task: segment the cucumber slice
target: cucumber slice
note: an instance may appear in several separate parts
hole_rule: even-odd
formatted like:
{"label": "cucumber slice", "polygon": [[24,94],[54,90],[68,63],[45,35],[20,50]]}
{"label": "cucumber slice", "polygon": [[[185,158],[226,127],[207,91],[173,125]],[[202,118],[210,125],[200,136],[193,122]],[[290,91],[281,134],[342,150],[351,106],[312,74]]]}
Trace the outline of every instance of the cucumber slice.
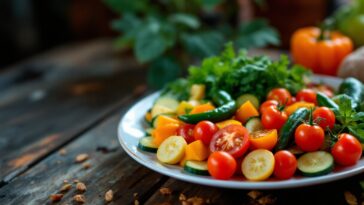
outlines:
{"label": "cucumber slice", "polygon": [[206,176],[210,175],[208,171],[207,164],[207,162],[205,161],[201,161],[190,160],[186,161],[184,168],[185,171],[190,173],[198,175],[202,175]]}
{"label": "cucumber slice", "polygon": [[144,137],[140,139],[138,144],[138,148],[144,151],[149,152],[156,153],[158,149],[158,146],[154,144],[153,139],[152,137],[146,136],[148,137]]}
{"label": "cucumber slice", "polygon": [[263,130],[264,128],[261,121],[259,117],[253,117],[249,118],[245,125],[245,126],[251,134],[252,131],[253,132],[260,130]]}
{"label": "cucumber slice", "polygon": [[237,106],[239,107],[247,101],[250,101],[256,109],[259,109],[259,104],[260,106],[259,100],[255,95],[251,94],[244,94],[240,96],[239,96],[236,101],[237,102]]}
{"label": "cucumber slice", "polygon": [[334,160],[331,154],[327,152],[323,151],[317,151],[313,152],[307,153],[301,156],[298,160],[298,168],[302,173],[305,176],[312,176],[310,177],[324,175],[329,173],[333,170],[334,164]]}
{"label": "cucumber slice", "polygon": [[179,106],[179,101],[174,98],[167,96],[163,96],[159,97],[155,102],[155,105],[163,106],[175,111],[176,111],[178,106]]}
{"label": "cucumber slice", "polygon": [[168,164],[175,164],[182,160],[183,156],[184,158],[185,151],[187,144],[184,138],[180,136],[172,136],[170,137],[169,137],[165,140],[162,143],[159,147],[157,151],[157,159],[162,162]]}
{"label": "cucumber slice", "polygon": [[152,135],[152,131],[155,129],[152,128],[149,128],[145,129],[145,136],[151,136]]}

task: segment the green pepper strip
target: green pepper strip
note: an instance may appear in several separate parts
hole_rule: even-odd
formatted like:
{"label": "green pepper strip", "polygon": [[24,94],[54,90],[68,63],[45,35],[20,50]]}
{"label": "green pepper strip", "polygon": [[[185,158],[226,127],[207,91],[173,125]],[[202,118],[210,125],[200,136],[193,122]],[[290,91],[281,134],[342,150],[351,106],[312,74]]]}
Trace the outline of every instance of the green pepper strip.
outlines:
{"label": "green pepper strip", "polygon": [[324,94],[323,94],[319,92],[317,94],[317,101],[319,106],[324,106],[329,108],[336,114],[334,115],[339,115],[339,110],[338,112],[339,108],[338,105],[332,100]]}
{"label": "green pepper strip", "polygon": [[222,121],[228,119],[232,116],[233,116],[237,108],[236,103],[227,92],[223,91],[218,91],[213,98],[214,103],[216,103],[219,107],[207,112],[194,114],[187,114],[178,116],[179,119],[186,123],[192,124],[196,124],[201,121],[206,120],[214,122],[217,122]]}

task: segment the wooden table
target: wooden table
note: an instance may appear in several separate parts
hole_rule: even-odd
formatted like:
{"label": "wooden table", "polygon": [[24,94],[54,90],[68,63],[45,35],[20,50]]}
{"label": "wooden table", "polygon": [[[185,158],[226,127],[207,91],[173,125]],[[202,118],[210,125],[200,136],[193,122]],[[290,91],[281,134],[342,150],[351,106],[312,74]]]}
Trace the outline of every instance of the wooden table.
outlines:
{"label": "wooden table", "polygon": [[[202,186],[181,181],[161,175],[138,164],[125,153],[117,142],[117,124],[121,116],[135,101],[148,93],[145,83],[145,68],[141,67],[130,57],[122,57],[114,52],[110,40],[100,40],[89,43],[62,47],[18,64],[0,74],[0,204],[51,204],[50,195],[60,193],[61,188],[68,183],[72,185],[71,189],[63,193],[63,198],[56,204],[77,204],[72,198],[79,193],[73,180],[78,180],[86,185],[87,191],[83,193],[87,204],[105,204],[104,194],[110,189],[114,192],[111,204],[181,204],[180,198],[182,193],[188,199],[214,204],[347,204],[343,192],[349,192],[355,195],[360,205],[363,200],[359,181],[364,180],[364,174],[347,179],[327,184],[299,189],[265,190],[254,192],[250,190],[234,190]],[[89,158],[84,162],[76,163],[74,158],[83,153],[87,154]],[[161,193],[160,188],[170,188],[171,194]],[[278,53],[270,52],[271,56]]]}

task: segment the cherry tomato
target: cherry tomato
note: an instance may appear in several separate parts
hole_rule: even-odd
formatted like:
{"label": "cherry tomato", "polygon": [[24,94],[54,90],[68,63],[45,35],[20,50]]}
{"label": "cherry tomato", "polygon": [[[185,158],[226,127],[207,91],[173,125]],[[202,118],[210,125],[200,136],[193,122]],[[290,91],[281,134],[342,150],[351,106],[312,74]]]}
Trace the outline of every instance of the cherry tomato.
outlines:
{"label": "cherry tomato", "polygon": [[283,88],[274,88],[276,89],[272,89],[268,94],[267,99],[270,100],[277,100],[280,104],[284,105],[288,105],[291,104],[291,99],[292,97],[290,93],[287,89]]}
{"label": "cherry tomato", "polygon": [[313,113],[313,118],[316,123],[325,130],[328,126],[331,130],[334,126],[335,122],[335,116],[334,112],[330,109],[326,107],[319,107],[318,109],[317,107]]}
{"label": "cherry tomato", "polygon": [[216,151],[218,152],[213,152],[209,157],[207,162],[208,168],[208,170],[211,176],[217,179],[221,179],[224,180],[228,179],[232,177],[236,169],[237,164],[235,159],[229,154],[225,152],[221,151]]}
{"label": "cherry tomato", "polygon": [[280,111],[277,106],[270,106],[272,107],[267,107],[263,113],[262,114],[261,120],[263,125],[265,129],[277,129],[277,130],[281,128],[287,120],[288,117],[285,111]]}
{"label": "cherry tomato", "polygon": [[210,151],[212,152],[219,151],[223,151],[228,153],[234,157],[237,158],[242,156],[248,149],[250,144],[249,139],[249,135],[248,130],[244,127],[240,125],[231,124],[221,129],[217,132],[214,135],[210,143]]}
{"label": "cherry tomato", "polygon": [[316,125],[312,125],[304,123],[298,126],[295,131],[295,142],[299,148],[303,151],[308,152],[316,151],[316,150],[320,149],[324,141],[324,131],[320,126]]}
{"label": "cherry tomato", "polygon": [[312,103],[317,104],[316,96],[316,92],[314,90],[310,89],[303,89],[299,91],[296,96],[296,100],[299,101],[311,102]]}
{"label": "cherry tomato", "polygon": [[290,152],[286,150],[283,150],[276,152],[275,155],[274,154],[275,162],[274,174],[277,178],[282,179],[287,179],[291,178],[294,174],[296,170],[297,166],[297,161],[295,156]]}
{"label": "cherry tomato", "polygon": [[190,124],[183,124],[179,126],[177,130],[177,135],[181,136],[185,139],[188,144],[194,141],[195,141],[195,139],[193,135],[193,131],[195,126]]}
{"label": "cherry tomato", "polygon": [[261,114],[264,113],[267,108],[273,106],[278,106],[279,102],[278,104],[278,101],[274,100],[268,100],[263,103],[262,104],[260,107],[260,112]]}
{"label": "cherry tomato", "polygon": [[360,142],[353,136],[349,134],[345,133],[338,135],[338,140],[334,145],[331,151],[332,154],[336,163],[341,164],[339,165],[350,166],[356,164],[357,162],[360,158],[362,154],[362,148]]}
{"label": "cherry tomato", "polygon": [[193,131],[193,135],[196,141],[197,140],[201,140],[204,144],[208,146],[210,143],[212,136],[218,131],[218,127],[213,123],[209,121],[200,121],[202,122],[197,123]]}
{"label": "cherry tomato", "polygon": [[272,130],[260,130],[253,132],[249,134],[249,140],[251,145],[251,149],[263,149],[272,150],[276,144],[278,140],[278,136],[276,128]]}

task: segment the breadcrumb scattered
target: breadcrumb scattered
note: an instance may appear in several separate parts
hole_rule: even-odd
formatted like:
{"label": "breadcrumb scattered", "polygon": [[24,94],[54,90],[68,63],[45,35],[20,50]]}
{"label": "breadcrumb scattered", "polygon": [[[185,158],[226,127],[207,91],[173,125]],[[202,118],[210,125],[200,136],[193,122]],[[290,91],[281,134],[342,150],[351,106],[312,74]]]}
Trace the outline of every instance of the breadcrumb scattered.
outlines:
{"label": "breadcrumb scattered", "polygon": [[61,156],[65,156],[67,154],[67,150],[63,148],[63,149],[60,150],[59,153]]}
{"label": "breadcrumb scattered", "polygon": [[85,192],[87,189],[84,183],[80,182],[79,181],[76,185],[76,188],[78,191]]}
{"label": "breadcrumb scattered", "polygon": [[253,190],[254,191],[251,191],[248,193],[247,194],[249,197],[255,200],[256,199],[262,195],[262,192],[257,191]]}
{"label": "breadcrumb scattered", "polygon": [[161,187],[163,188],[159,188],[161,189],[159,190],[162,195],[170,195],[172,193],[171,189],[166,187]]}
{"label": "breadcrumb scattered", "polygon": [[258,199],[257,202],[262,205],[270,205],[275,203],[276,199],[277,198],[272,195],[267,195],[265,196],[264,196]]}
{"label": "breadcrumb scattered", "polygon": [[77,194],[79,195],[75,195],[73,198],[74,201],[80,203],[85,203],[86,201],[85,197],[83,196],[85,195]]}
{"label": "breadcrumb scattered", "polygon": [[182,201],[183,201],[187,200],[186,196],[182,193],[179,195],[179,200]]}
{"label": "breadcrumb scattered", "polygon": [[60,201],[63,197],[65,195],[61,194],[52,194],[51,193],[50,198],[52,202],[56,202]]}
{"label": "breadcrumb scattered", "polygon": [[347,191],[345,191],[344,194],[346,202],[350,205],[358,205],[358,202],[356,197],[351,192]]}
{"label": "breadcrumb scattered", "polygon": [[189,198],[188,198],[186,202],[189,204],[194,205],[201,205],[205,204],[205,200],[203,198],[199,197],[195,197],[197,196]]}
{"label": "breadcrumb scattered", "polygon": [[85,161],[89,158],[89,155],[84,153],[82,154],[80,154],[76,156],[75,161],[77,163],[81,163]]}
{"label": "breadcrumb scattered", "polygon": [[68,183],[65,184],[61,187],[60,192],[65,192],[69,191],[72,187],[72,185]]}
{"label": "breadcrumb scattered", "polygon": [[105,194],[105,198],[104,196],[106,202],[111,202],[113,199],[113,191],[112,190],[108,190]]}
{"label": "breadcrumb scattered", "polygon": [[82,164],[82,167],[85,169],[89,169],[91,166],[92,165],[88,162],[86,162]]}

